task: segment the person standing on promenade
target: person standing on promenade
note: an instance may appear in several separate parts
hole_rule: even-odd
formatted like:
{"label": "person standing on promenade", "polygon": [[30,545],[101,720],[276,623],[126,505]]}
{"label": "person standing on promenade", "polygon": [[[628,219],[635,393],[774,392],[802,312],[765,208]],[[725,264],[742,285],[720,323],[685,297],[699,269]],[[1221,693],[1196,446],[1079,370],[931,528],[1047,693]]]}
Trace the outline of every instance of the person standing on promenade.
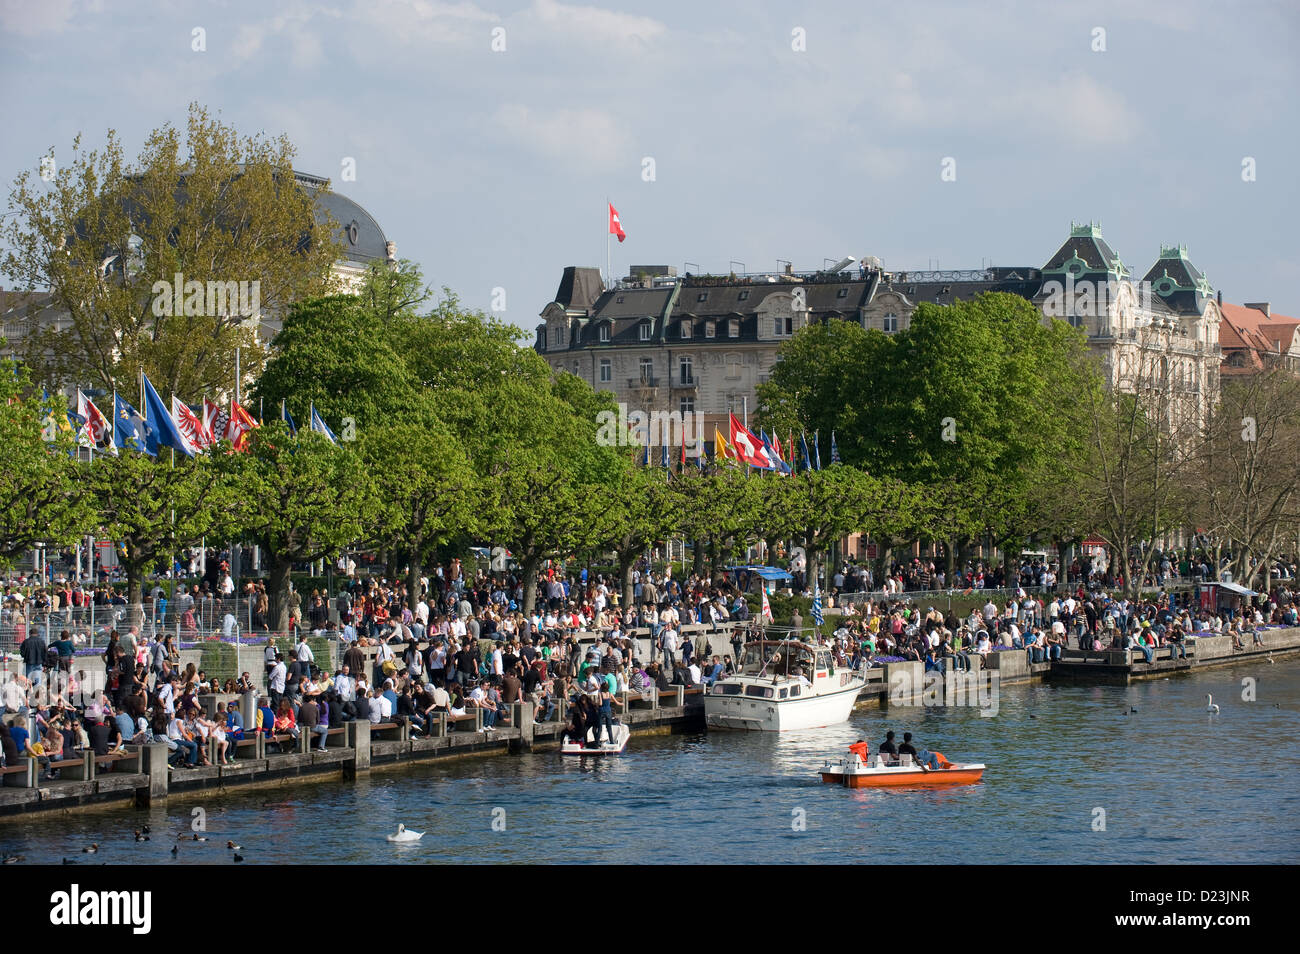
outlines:
{"label": "person standing on promenade", "polygon": [[284,697],[286,687],[287,669],[280,654],[276,652],[273,664],[268,676],[268,688],[273,710],[279,711],[281,701]]}

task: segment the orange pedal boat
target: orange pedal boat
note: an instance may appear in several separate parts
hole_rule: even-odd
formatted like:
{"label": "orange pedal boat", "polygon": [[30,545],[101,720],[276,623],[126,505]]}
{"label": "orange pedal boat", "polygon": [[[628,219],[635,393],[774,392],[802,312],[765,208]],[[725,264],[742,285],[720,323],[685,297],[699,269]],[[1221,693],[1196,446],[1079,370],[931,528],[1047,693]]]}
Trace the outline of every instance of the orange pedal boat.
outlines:
{"label": "orange pedal boat", "polygon": [[872,764],[865,763],[858,751],[851,751],[849,756],[836,763],[826,762],[820,771],[822,782],[852,788],[920,786],[932,786],[974,783],[980,781],[986,766],[981,763],[952,763],[941,753],[935,752],[940,768],[929,769],[914,763],[910,756],[903,756],[898,763],[887,762],[879,756]]}

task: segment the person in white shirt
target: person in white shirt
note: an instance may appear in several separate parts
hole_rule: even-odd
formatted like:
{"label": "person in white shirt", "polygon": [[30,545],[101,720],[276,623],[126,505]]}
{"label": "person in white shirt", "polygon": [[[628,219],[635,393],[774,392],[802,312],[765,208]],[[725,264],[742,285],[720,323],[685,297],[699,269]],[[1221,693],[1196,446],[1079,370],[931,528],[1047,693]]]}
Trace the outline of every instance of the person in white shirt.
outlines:
{"label": "person in white shirt", "polygon": [[298,661],[306,664],[309,666],[314,663],[314,656],[308,644],[305,635],[298,643],[295,648]]}
{"label": "person in white shirt", "polygon": [[356,698],[356,682],[349,671],[349,667],[345,665],[335,678],[334,683],[335,689],[342,702],[354,702]]}

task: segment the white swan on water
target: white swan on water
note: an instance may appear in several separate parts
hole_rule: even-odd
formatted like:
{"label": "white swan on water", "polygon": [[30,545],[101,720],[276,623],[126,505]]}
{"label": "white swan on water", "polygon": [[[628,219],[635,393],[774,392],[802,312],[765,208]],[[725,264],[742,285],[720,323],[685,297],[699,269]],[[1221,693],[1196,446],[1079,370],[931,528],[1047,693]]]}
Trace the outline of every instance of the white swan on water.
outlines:
{"label": "white swan on water", "polygon": [[1207,712],[1212,713],[1220,713],[1220,708],[1218,705],[1213,703],[1211,694],[1207,694]]}
{"label": "white swan on water", "polygon": [[406,829],[404,824],[399,823],[396,834],[387,835],[387,841],[395,843],[405,843],[417,841],[423,836],[424,832],[417,832]]}

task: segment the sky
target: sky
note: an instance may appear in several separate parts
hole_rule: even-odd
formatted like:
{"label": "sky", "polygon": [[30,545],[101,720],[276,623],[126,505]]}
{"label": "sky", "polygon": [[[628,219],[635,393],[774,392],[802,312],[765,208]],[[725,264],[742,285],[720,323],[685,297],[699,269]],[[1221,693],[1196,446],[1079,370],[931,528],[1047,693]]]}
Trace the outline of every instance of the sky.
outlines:
{"label": "sky", "polygon": [[[1085,4],[994,2],[664,2],[602,6],[541,0],[490,5],[467,0],[339,0],[335,3],[0,0],[0,75],[5,83],[0,170],[6,196],[13,178],[53,148],[56,163],[78,134],[93,148],[114,128],[133,157],[151,130],[168,122],[183,129],[189,103],[197,101],[243,134],[285,135],[297,146],[297,169],[323,176],[372,214],[402,257],[419,262],[429,283],[450,286],[468,306],[492,309],[531,335],[567,264],[605,267],[608,199],[615,204],[628,238],[611,252],[616,276],[645,263],[709,272],[819,269],[827,259],[876,255],[888,270],[1043,265],[1077,222],[1100,222],[1104,236],[1139,279],[1166,245],[1182,244],[1227,302],[1270,301],[1276,312],[1300,316],[1300,256],[1296,244],[1300,2],[1095,1]],[[356,181],[340,180],[352,159]]]}

